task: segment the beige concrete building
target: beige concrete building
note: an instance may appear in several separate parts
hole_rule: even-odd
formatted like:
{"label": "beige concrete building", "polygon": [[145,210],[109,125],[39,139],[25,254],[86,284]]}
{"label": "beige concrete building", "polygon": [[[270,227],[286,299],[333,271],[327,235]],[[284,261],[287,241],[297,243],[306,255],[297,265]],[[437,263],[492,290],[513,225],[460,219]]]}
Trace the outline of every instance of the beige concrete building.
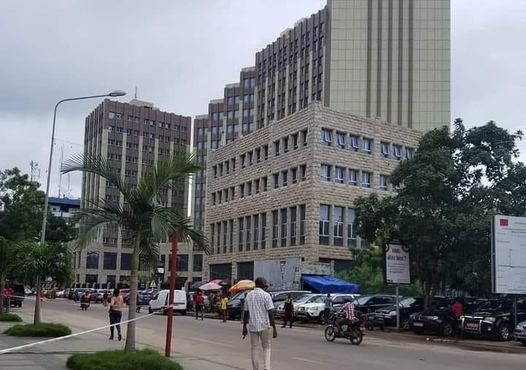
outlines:
{"label": "beige concrete building", "polygon": [[353,228],[354,215],[353,202],[358,196],[366,196],[372,192],[388,193],[392,190],[388,176],[401,160],[412,157],[420,136],[418,131],[392,124],[339,112],[324,107],[321,103],[313,102],[306,108],[277,122],[238,139],[209,154],[207,175],[205,232],[214,253],[206,258],[204,274],[206,278],[239,279],[266,275],[274,289],[298,287],[301,273],[332,273],[336,270],[347,267],[351,257],[349,247],[368,247],[368,243],[357,236]]}
{"label": "beige concrete building", "polygon": [[[104,157],[121,175],[122,180],[133,186],[144,176],[145,170],[150,169],[159,161],[179,153],[190,152],[191,117],[161,111],[151,103],[134,99],[128,103],[121,103],[107,99],[86,117],[84,151],[86,155]],[[125,285],[129,282],[132,249],[120,232],[113,230],[105,230],[97,241],[82,251],[74,252],[75,286],[99,287]],[[81,208],[93,207],[103,198],[106,202],[123,205],[124,199],[118,190],[113,186],[94,174],[83,174]],[[178,257],[178,287],[193,278],[194,270],[200,277],[203,263],[201,254],[194,259],[192,248],[182,245]],[[182,181],[164,192],[161,196],[164,205],[179,208],[181,213],[186,215],[189,186],[188,181]],[[164,266],[167,273],[170,259],[169,246],[161,245],[159,265]],[[142,266],[140,274],[143,278],[151,276],[156,266]]]}

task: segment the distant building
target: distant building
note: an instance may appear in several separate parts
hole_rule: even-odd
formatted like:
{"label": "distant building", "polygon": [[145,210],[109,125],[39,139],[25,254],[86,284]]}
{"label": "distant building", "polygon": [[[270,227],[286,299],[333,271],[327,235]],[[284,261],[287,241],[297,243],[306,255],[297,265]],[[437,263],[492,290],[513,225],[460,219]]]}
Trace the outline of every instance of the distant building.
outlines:
{"label": "distant building", "polygon": [[49,207],[52,213],[55,217],[64,218],[66,219],[74,215],[80,208],[80,199],[63,198],[53,197],[48,197],[48,203]]}
{"label": "distant building", "polygon": [[[84,154],[105,157],[121,174],[121,178],[131,185],[136,184],[147,168],[151,168],[160,160],[167,159],[177,153],[189,153],[191,125],[191,117],[161,111],[152,104],[134,99],[128,103],[115,102],[107,99],[86,117],[85,127]],[[107,230],[101,236],[99,240],[75,255],[76,284],[92,286],[114,286],[129,283],[132,251],[120,233]],[[110,202],[123,204],[123,199],[118,190],[94,174],[83,174],[81,208],[88,208],[98,204],[100,199]],[[179,183],[174,189],[167,189],[162,198],[163,204],[178,208],[185,216],[187,212],[188,181]],[[184,284],[187,279],[192,279],[193,266],[187,263],[193,251],[182,245],[179,249],[181,253],[178,258],[178,286]],[[159,265],[163,265],[167,272],[170,258],[169,246],[162,245]],[[139,276],[150,276],[157,266],[142,266]],[[200,271],[199,265],[196,270]]]}

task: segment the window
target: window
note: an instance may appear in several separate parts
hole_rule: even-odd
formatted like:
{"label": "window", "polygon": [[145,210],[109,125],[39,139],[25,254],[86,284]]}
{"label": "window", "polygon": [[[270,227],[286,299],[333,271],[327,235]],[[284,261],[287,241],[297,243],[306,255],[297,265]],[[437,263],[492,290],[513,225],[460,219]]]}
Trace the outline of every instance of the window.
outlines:
{"label": "window", "polygon": [[273,179],[274,187],[275,189],[279,188],[279,173],[274,173],[273,175]]}
{"label": "window", "polygon": [[359,140],[358,136],[354,135],[350,135],[349,138],[349,148],[354,151],[358,151],[359,147]]}
{"label": "window", "polygon": [[297,225],[297,209],[295,206],[289,208],[290,220],[290,243],[291,247],[296,245],[296,241],[297,229],[296,231]]}
{"label": "window", "polygon": [[305,243],[305,233],[306,227],[305,229],[306,211],[306,206],[304,205],[300,205],[300,240],[299,244],[302,245],[306,244]]}
{"label": "window", "polygon": [[287,243],[287,225],[288,227],[287,220],[287,208],[283,208],[282,210],[281,208],[281,247],[286,247]]}
{"label": "window", "polygon": [[283,146],[285,154],[287,151],[288,153],[289,147],[289,137],[285,137],[284,139],[283,137]]}
{"label": "window", "polygon": [[334,223],[333,240],[333,244],[336,246],[343,246],[343,239],[344,211],[344,207],[340,207],[336,206],[334,208]]}
{"label": "window", "polygon": [[380,175],[379,180],[379,189],[387,191],[388,189],[388,176],[386,175]]}
{"label": "window", "polygon": [[306,146],[307,144],[307,138],[308,130],[306,129],[301,131],[301,141],[303,146]]}
{"label": "window", "polygon": [[395,159],[400,160],[402,155],[402,147],[399,145],[393,144],[393,157],[394,155]]}
{"label": "window", "polygon": [[332,130],[324,128],[323,127],[321,136],[322,142],[325,146],[326,145],[330,146],[332,142]]}
{"label": "window", "polygon": [[233,172],[237,171],[236,170],[236,159],[234,158],[232,159],[231,160],[231,167]]}
{"label": "window", "polygon": [[261,216],[261,249],[265,249],[266,247],[266,213],[262,213]]}
{"label": "window", "polygon": [[245,230],[246,228],[245,237],[245,241],[246,249],[248,252],[251,248],[251,216],[246,216],[245,219]]}
{"label": "window", "polygon": [[196,272],[201,272],[203,267],[203,255],[201,254],[193,254],[193,271]]}
{"label": "window", "polygon": [[256,161],[259,163],[261,160],[261,148],[257,148],[255,151]]}
{"label": "window", "polygon": [[272,247],[275,248],[278,246],[279,230],[278,216],[278,212],[279,211],[276,210],[272,211]]}
{"label": "window", "polygon": [[307,180],[306,179],[306,165],[301,165],[300,168],[300,175],[301,181]]}
{"label": "window", "polygon": [[268,145],[264,145],[263,147],[263,151],[264,159],[267,160],[268,158]]}
{"label": "window", "polygon": [[236,199],[235,198],[235,187],[231,187],[230,190],[231,201],[232,200]]}
{"label": "window", "polygon": [[354,209],[348,208],[347,211],[347,246],[350,247],[356,247],[357,245],[356,241],[357,239],[354,224],[356,217],[356,215]]}
{"label": "window", "polygon": [[284,170],[283,172],[282,170],[282,184],[283,186],[287,186],[288,182],[288,170]]}
{"label": "window", "polygon": [[233,249],[234,231],[234,220],[232,219],[228,221],[229,223],[229,252],[232,253]]}
{"label": "window", "polygon": [[409,147],[406,147],[405,149],[406,159],[412,159],[414,156],[414,149]]}
{"label": "window", "polygon": [[298,170],[297,167],[295,167],[291,169],[291,173],[292,181],[293,185],[295,182],[296,184],[298,180],[297,179],[297,174]]}
{"label": "window", "polygon": [[253,244],[253,249],[256,250],[259,248],[259,215],[254,215],[253,218],[253,227],[254,231]]}
{"label": "window", "polygon": [[345,148],[345,138],[346,134],[341,132],[337,132],[337,147],[343,149]]}
{"label": "window", "polygon": [[337,166],[335,166],[335,182],[340,183],[344,183],[344,168]]}
{"label": "window", "polygon": [[216,203],[216,193],[214,193],[216,192],[212,193],[212,204],[215,205]]}
{"label": "window", "polygon": [[239,184],[240,196],[242,199],[245,195],[245,184],[241,184],[240,186]]}
{"label": "window", "polygon": [[389,156],[389,148],[390,144],[386,142],[381,142],[381,153],[383,157],[388,158]]}
{"label": "window", "polygon": [[238,237],[239,251],[243,251],[244,245],[244,219],[245,218],[241,217],[239,218],[238,219],[238,225],[239,229],[238,233]]}
{"label": "window", "polygon": [[210,233],[211,237],[210,244],[212,253],[214,253],[215,249],[215,224],[210,224]]}
{"label": "window", "polygon": [[117,266],[117,253],[111,252],[104,252],[104,256],[103,267],[104,269],[115,270],[116,270]]}
{"label": "window", "polygon": [[362,171],[362,180],[361,184],[363,188],[364,187],[370,188],[371,186],[371,177],[372,177],[370,172]]}
{"label": "window", "polygon": [[99,252],[95,251],[88,251],[86,257],[86,268],[89,269],[98,269],[99,265]]}
{"label": "window", "polygon": [[373,141],[373,140],[368,138],[364,138],[362,139],[363,145],[363,150],[367,153],[371,154],[372,153]]}
{"label": "window", "polygon": [[257,195],[260,191],[260,179],[257,179],[254,181],[255,185],[255,192]]}
{"label": "window", "polygon": [[349,169],[348,172],[348,181],[349,185],[357,186],[357,177],[358,171],[354,169]]}
{"label": "window", "polygon": [[268,185],[268,177],[263,177],[262,180],[263,186],[263,190],[261,191],[267,191]]}
{"label": "window", "polygon": [[329,245],[330,210],[330,205],[324,205],[320,205],[319,228],[319,244],[325,245]]}
{"label": "window", "polygon": [[240,156],[241,162],[241,167],[244,168],[245,168],[246,164],[246,156],[247,155],[243,154]]}
{"label": "window", "polygon": [[292,138],[293,148],[296,149],[298,148],[298,141],[299,137],[298,139],[299,134],[297,133],[296,133],[292,135]]}
{"label": "window", "polygon": [[121,257],[120,270],[131,270],[131,264],[132,254],[130,253],[121,253]]}
{"label": "window", "polygon": [[176,258],[176,271],[183,272],[189,271],[188,270],[188,255],[186,254],[178,254]]}
{"label": "window", "polygon": [[115,117],[115,113],[113,112],[108,112],[108,118],[110,119],[114,119]]}
{"label": "window", "polygon": [[280,153],[280,141],[278,140],[276,141],[274,141],[274,150],[275,156],[278,156]]}
{"label": "window", "polygon": [[247,194],[248,196],[252,195],[252,181],[249,181],[249,183],[248,181],[246,185],[247,189]]}
{"label": "window", "polygon": [[326,164],[321,164],[321,170],[320,175],[323,181],[331,181],[331,166]]}

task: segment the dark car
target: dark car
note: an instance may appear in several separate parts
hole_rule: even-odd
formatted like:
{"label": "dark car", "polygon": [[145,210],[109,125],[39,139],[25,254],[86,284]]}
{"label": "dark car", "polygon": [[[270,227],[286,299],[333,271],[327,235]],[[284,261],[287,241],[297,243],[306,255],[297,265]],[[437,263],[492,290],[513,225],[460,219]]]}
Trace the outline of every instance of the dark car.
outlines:
{"label": "dark car", "polygon": [[[400,328],[406,330],[410,330],[410,317],[412,314],[423,310],[424,305],[422,297],[409,297],[403,298],[401,297],[399,302]],[[396,304],[382,308],[375,311],[373,321],[375,326],[383,327],[388,326],[396,326]]]}
{"label": "dark car", "polygon": [[370,296],[363,296],[356,299],[355,304],[355,310],[359,311],[363,314],[367,314],[374,313],[376,310],[390,306],[396,303],[396,296],[392,295],[372,295]]}
{"label": "dark car", "polygon": [[436,334],[444,336],[449,336],[454,333],[456,325],[456,319],[450,307],[449,303],[445,304],[435,305],[435,307],[427,310],[410,315],[409,323],[411,330],[416,333],[427,333]]}
{"label": "dark car", "polygon": [[517,307],[517,316],[515,319],[515,310],[513,301],[504,299],[505,300],[493,300],[481,305],[474,313],[463,315],[460,322],[461,333],[463,336],[480,337],[505,341],[511,339],[514,329],[515,320],[519,322],[526,320],[526,302],[519,301]]}
{"label": "dark car", "polygon": [[520,322],[516,325],[514,333],[515,340],[516,340],[520,342],[525,346],[526,346],[526,321],[522,321],[524,322]]}
{"label": "dark car", "polygon": [[227,306],[227,312],[229,319],[233,319],[240,318],[241,316],[242,311],[244,303],[245,295],[246,297],[247,292],[240,292],[231,297],[230,299]]}

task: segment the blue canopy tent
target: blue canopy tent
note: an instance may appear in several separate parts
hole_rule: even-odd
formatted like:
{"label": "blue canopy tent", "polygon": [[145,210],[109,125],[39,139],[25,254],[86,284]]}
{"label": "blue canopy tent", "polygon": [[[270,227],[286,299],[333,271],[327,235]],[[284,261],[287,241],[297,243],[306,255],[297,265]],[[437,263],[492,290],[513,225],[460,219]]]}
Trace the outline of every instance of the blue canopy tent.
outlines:
{"label": "blue canopy tent", "polygon": [[303,288],[315,292],[324,294],[329,293],[339,293],[358,294],[360,290],[360,285],[343,280],[342,280],[330,275],[317,275],[303,274],[302,277]]}

